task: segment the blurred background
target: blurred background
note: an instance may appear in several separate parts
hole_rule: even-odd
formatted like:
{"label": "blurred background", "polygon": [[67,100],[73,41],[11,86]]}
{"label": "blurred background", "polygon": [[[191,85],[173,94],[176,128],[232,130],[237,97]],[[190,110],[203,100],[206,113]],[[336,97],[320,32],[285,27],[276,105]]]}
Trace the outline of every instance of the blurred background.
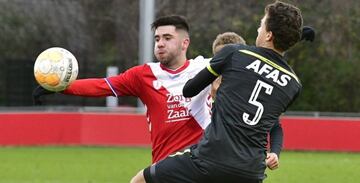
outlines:
{"label": "blurred background", "polygon": [[[44,97],[44,105],[40,107],[33,106],[31,93],[37,84],[33,75],[33,66],[36,58],[41,52],[50,47],[62,47],[72,52],[79,62],[79,78],[106,78],[108,66],[116,67],[120,73],[133,66],[154,60],[141,54],[147,31],[150,31],[150,23],[143,25],[143,4],[151,0],[0,0],[0,163],[0,183],[18,182],[25,183],[53,183],[128,182],[137,171],[151,163],[150,136],[145,116],[142,111],[138,113],[139,102],[133,97],[119,97],[116,107],[107,107],[107,98],[87,98],[57,94]],[[301,95],[281,119],[285,135],[280,170],[267,172],[270,177],[264,182],[292,182],[355,182],[359,180],[360,162],[360,89],[360,6],[360,0],[283,0],[298,6],[302,11],[305,25],[312,26],[316,31],[315,42],[301,42],[288,51],[286,56],[302,82],[303,88]],[[187,58],[193,58],[199,55],[210,58],[212,42],[218,34],[228,31],[236,32],[243,37],[249,45],[254,45],[259,24],[264,12],[264,6],[273,0],[154,0],[154,17],[171,14],[179,14],[187,17],[190,27],[191,43]]]}
{"label": "blurred background", "polygon": [[[37,85],[33,76],[33,64],[39,53],[48,48],[56,46],[65,48],[72,52],[78,60],[80,71],[78,78],[99,77],[105,77],[107,66],[117,66],[120,72],[145,61],[139,60],[139,13],[140,1],[133,0],[0,0],[0,102],[0,106],[32,106],[31,92]],[[303,84],[302,94],[290,109],[292,111],[351,112],[360,112],[360,92],[357,91],[360,86],[360,76],[357,72],[360,68],[360,18],[360,1],[356,0],[339,1],[335,0],[288,0],[302,9],[304,20],[304,25],[310,25],[316,29],[317,36],[314,43],[304,42],[298,44],[289,51],[287,57]],[[227,31],[233,31],[244,37],[248,44],[255,44],[256,31],[263,14],[264,5],[274,1],[221,0],[200,1],[181,0],[177,1],[167,0],[155,0],[155,17],[170,14],[178,14],[186,16],[191,26],[191,44],[188,54],[188,58],[193,58],[199,55],[211,58],[211,44],[217,34]],[[45,97],[45,105],[80,106],[105,106],[105,98],[87,98],[57,95]],[[136,98],[123,97],[119,99],[119,106],[137,106]]]}

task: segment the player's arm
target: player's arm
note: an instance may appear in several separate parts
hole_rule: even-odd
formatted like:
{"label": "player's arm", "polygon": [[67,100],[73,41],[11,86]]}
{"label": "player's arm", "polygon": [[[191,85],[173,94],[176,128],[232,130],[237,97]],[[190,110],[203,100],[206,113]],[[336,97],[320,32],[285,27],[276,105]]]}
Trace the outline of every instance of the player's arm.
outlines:
{"label": "player's arm", "polygon": [[77,80],[72,83],[67,89],[62,92],[64,94],[75,95],[89,97],[95,97],[114,96],[118,97],[119,96],[139,96],[139,89],[141,85],[142,80],[138,77],[141,77],[144,69],[144,65],[139,65],[141,66],[136,66],[129,69],[119,75],[106,78],[94,78]]}
{"label": "player's arm", "polygon": [[283,130],[281,124],[278,122],[274,124],[274,125],[270,131],[270,152],[273,153],[277,154],[279,158],[280,153],[282,149],[283,143]]}
{"label": "player's arm", "polygon": [[[66,90],[62,91],[61,93],[69,95],[73,95],[89,97],[118,96],[123,96],[128,95],[135,96],[139,96],[141,83],[142,79],[139,79],[143,70],[143,66],[137,66],[132,68],[119,75],[107,78],[94,78],[82,79],[76,80],[69,85]],[[39,85],[33,92],[34,105],[41,105],[40,96],[55,93],[46,90]]]}
{"label": "player's arm", "polygon": [[109,86],[108,82],[106,78],[91,78],[87,79],[82,79],[76,80],[70,84],[68,88],[67,87],[64,91],[60,92],[67,95],[74,95],[88,97],[97,97],[110,96],[114,95],[114,94]]}
{"label": "player's arm", "polygon": [[[109,96],[114,95],[112,91],[108,85],[107,84],[106,79],[102,78],[92,78],[90,79],[81,79],[73,81],[64,91],[58,92],[60,93],[68,95],[74,95],[88,97],[96,97]],[[39,85],[39,86],[34,89],[32,94],[34,103],[36,105],[40,105],[43,103],[40,99],[41,96],[46,95],[57,93],[55,92],[49,91]]]}
{"label": "player's arm", "polygon": [[283,130],[278,120],[274,125],[270,131],[270,153],[267,153],[266,164],[269,169],[273,170],[279,167],[279,156],[282,148],[283,142]]}
{"label": "player's arm", "polygon": [[188,80],[183,89],[183,96],[186,97],[192,97],[198,94],[199,93],[210,84],[218,77],[214,75],[206,68],[202,70],[194,77],[195,78]]}
{"label": "player's arm", "polygon": [[221,74],[224,67],[229,61],[231,59],[232,55],[236,48],[232,45],[227,45],[229,46],[226,46],[217,54],[210,60],[210,64],[205,68],[199,72],[196,76],[188,81],[185,85],[183,89],[183,93],[184,97],[192,97],[198,94],[205,88],[215,80]]}
{"label": "player's arm", "polygon": [[[111,96],[113,94],[106,82],[106,79],[100,78],[94,78],[90,79],[81,79],[73,81],[64,91],[58,93],[61,93],[69,95],[73,95],[91,97]],[[32,94],[35,106],[36,105],[40,105],[43,103],[40,99],[40,97],[44,95],[54,94],[56,92],[49,91],[39,85],[39,86],[35,88]]]}
{"label": "player's arm", "polygon": [[[60,93],[68,95],[73,95],[91,97],[111,96],[113,94],[108,84],[104,78],[90,78],[88,79],[80,79],[73,81],[64,91],[58,92]],[[35,97],[39,97],[43,95],[52,94],[57,92],[55,92],[49,91],[44,88],[40,86],[39,86],[34,90],[33,95]]]}

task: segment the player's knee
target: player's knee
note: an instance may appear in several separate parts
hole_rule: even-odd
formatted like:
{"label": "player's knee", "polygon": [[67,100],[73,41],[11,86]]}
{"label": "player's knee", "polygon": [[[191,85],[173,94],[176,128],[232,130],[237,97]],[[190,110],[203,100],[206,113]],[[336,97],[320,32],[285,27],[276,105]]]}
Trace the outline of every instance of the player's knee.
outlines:
{"label": "player's knee", "polygon": [[130,183],[146,183],[146,182],[143,175],[143,170],[140,171],[136,174],[138,175],[136,175],[132,178]]}

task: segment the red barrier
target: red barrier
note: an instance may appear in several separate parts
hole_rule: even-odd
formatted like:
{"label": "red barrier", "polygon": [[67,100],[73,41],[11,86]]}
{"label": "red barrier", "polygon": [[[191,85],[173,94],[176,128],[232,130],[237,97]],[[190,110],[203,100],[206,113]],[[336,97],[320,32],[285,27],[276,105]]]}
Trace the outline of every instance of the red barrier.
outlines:
{"label": "red barrier", "polygon": [[82,122],[83,120],[82,129],[82,144],[89,145],[115,145],[138,146],[146,146],[150,145],[150,134],[147,123],[146,118],[143,114],[130,114],[102,113],[104,114],[95,113],[89,114],[87,113],[83,115]]}
{"label": "red barrier", "polygon": [[[64,113],[60,112],[28,113],[0,113],[0,145],[94,145],[145,146],[150,146],[150,134],[148,130],[148,125],[144,114],[96,113],[82,112]],[[309,150],[332,151],[341,151],[360,152],[360,118],[337,118],[293,117],[282,117],[281,121],[284,131],[284,149],[291,150]]]}
{"label": "red barrier", "polygon": [[47,113],[7,113],[9,114],[0,113],[0,145],[99,145],[150,146],[150,134],[147,127],[147,122],[145,116],[141,114],[129,114],[107,113]]}
{"label": "red barrier", "polygon": [[56,113],[10,113],[6,114],[0,114],[0,145],[41,145],[48,144],[46,145],[61,144],[80,144],[81,124],[81,116],[76,113],[66,113],[62,114]]}
{"label": "red barrier", "polygon": [[294,117],[283,117],[281,121],[284,131],[284,149],[291,150],[311,150],[334,151],[341,151],[360,152],[360,118],[324,118],[326,117],[318,118]]}

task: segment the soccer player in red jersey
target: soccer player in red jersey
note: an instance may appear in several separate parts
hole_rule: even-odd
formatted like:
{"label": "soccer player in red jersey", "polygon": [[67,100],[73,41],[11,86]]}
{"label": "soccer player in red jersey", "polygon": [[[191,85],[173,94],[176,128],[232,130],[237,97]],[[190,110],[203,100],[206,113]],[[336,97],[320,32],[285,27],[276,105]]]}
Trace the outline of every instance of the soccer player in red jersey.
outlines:
{"label": "soccer player in red jersey", "polygon": [[[143,102],[147,109],[146,114],[149,125],[149,130],[151,134],[152,150],[152,161],[156,162],[166,157],[170,154],[180,150],[192,144],[197,143],[203,133],[203,129],[209,124],[211,103],[210,96],[210,86],[196,97],[190,98],[185,98],[182,94],[182,89],[187,80],[193,77],[208,64],[209,59],[205,59],[200,56],[195,59],[187,60],[186,53],[190,43],[188,23],[184,17],[175,15],[159,17],[152,25],[155,40],[154,51],[158,63],[148,63],[141,65],[135,66],[116,76],[105,78],[92,78],[75,80],[62,94],[90,97],[119,96],[134,96],[139,98]],[[39,96],[50,93],[44,89],[38,86],[33,94],[35,100],[39,100]],[[190,108],[184,108],[185,102]]]}

